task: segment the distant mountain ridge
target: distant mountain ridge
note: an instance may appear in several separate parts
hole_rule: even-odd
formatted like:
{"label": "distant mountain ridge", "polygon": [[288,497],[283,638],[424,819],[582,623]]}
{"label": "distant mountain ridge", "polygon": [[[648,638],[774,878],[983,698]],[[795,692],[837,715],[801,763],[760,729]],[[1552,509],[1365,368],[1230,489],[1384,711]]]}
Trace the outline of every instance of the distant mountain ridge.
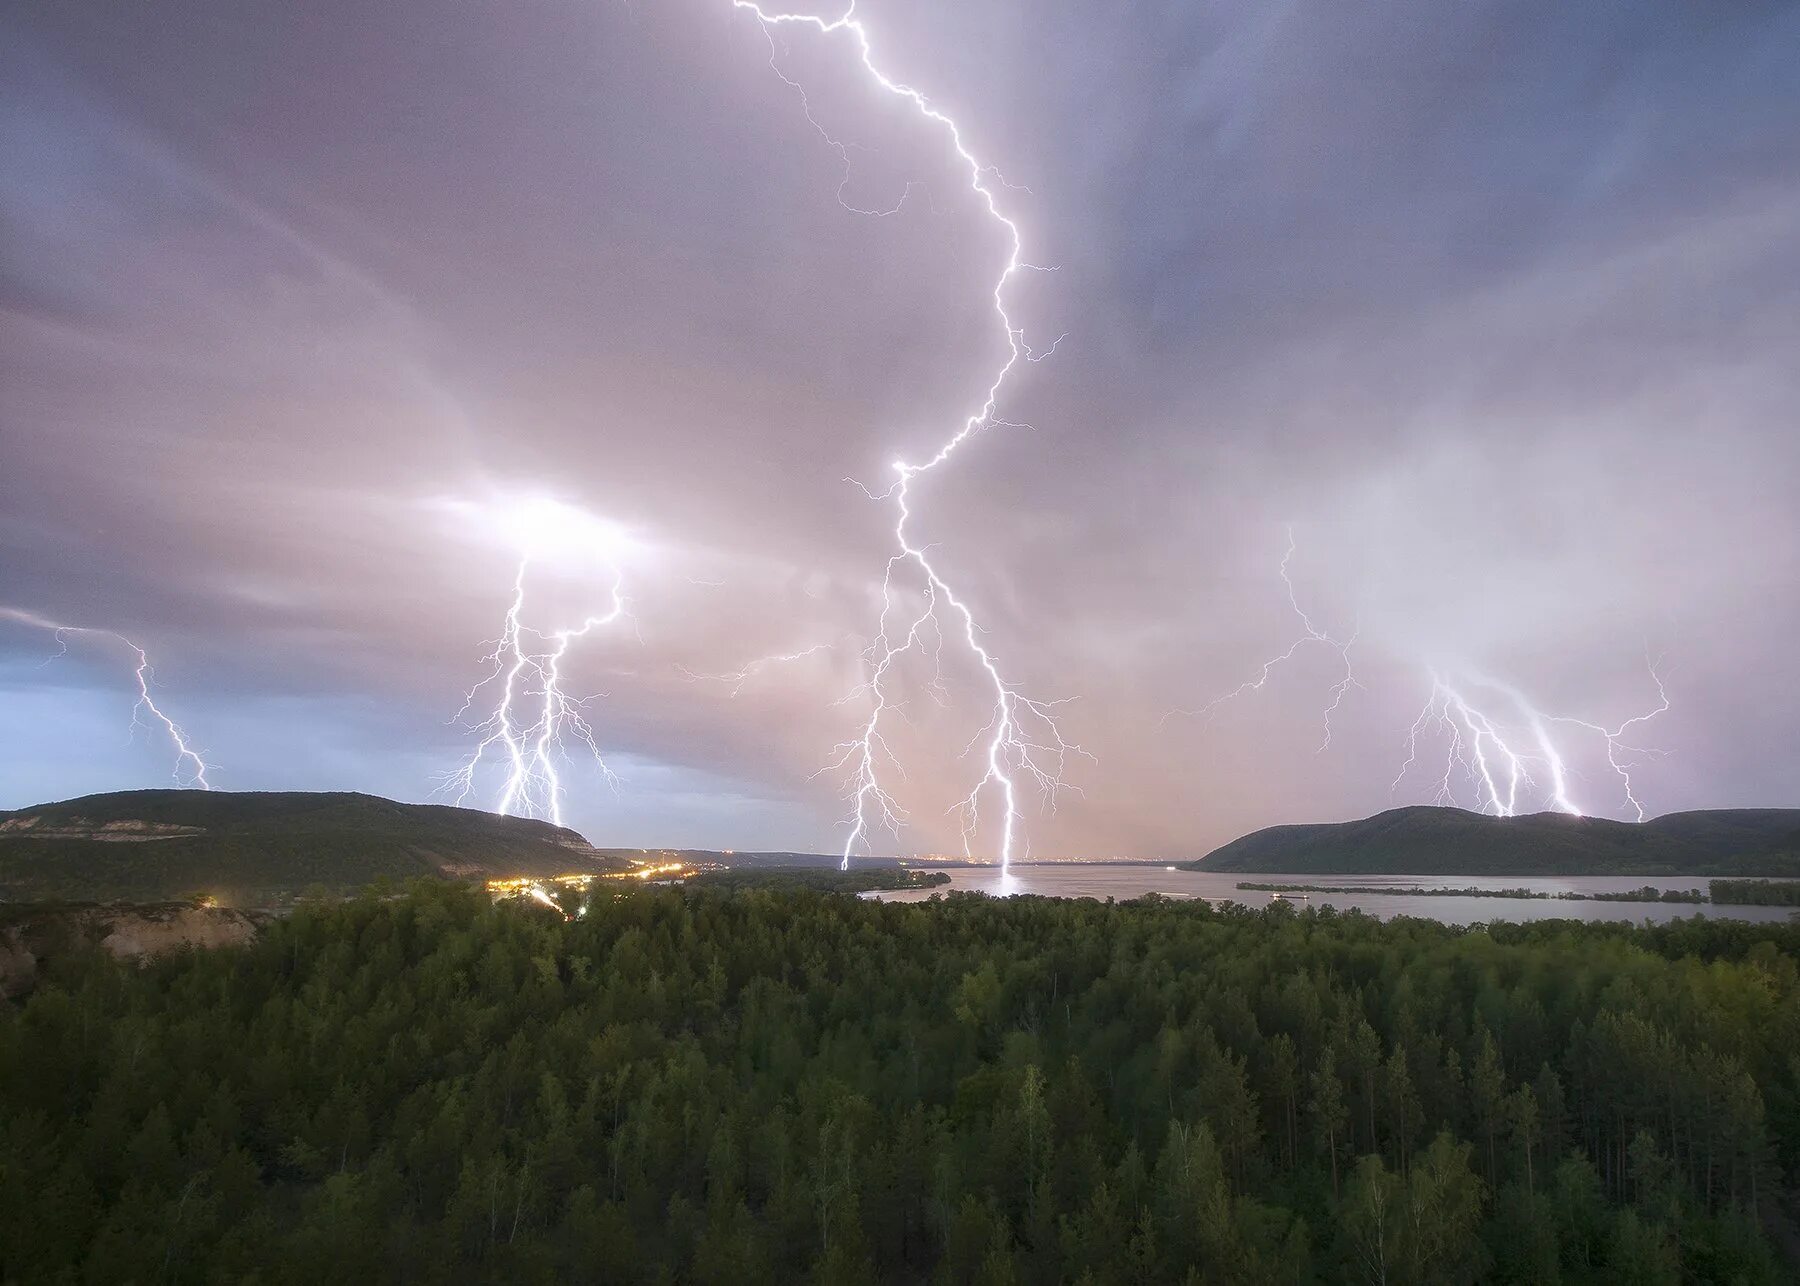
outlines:
{"label": "distant mountain ridge", "polygon": [[318,885],[338,889],[361,886],[380,878],[546,876],[582,870],[602,871],[624,865],[594,849],[578,832],[545,822],[447,806],[407,804],[355,792],[225,792],[190,790],[145,790],[101,794],[0,813],[0,900],[151,900],[211,893],[252,902]]}
{"label": "distant mountain ridge", "polygon": [[1672,813],[1641,824],[1549,812],[1504,818],[1444,807],[1411,805],[1350,822],[1275,826],[1252,832],[1185,866],[1196,871],[1298,874],[1517,875],[1800,875],[1800,809],[1725,809]]}

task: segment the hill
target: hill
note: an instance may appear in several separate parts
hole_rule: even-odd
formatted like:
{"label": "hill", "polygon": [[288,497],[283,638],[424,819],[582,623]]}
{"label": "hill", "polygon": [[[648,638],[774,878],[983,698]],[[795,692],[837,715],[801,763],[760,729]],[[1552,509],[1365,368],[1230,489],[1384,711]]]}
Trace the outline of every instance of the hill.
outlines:
{"label": "hill", "polygon": [[424,875],[465,878],[517,875],[548,876],[576,870],[606,870],[622,865],[599,854],[575,831],[542,822],[447,806],[406,804],[355,792],[215,792],[188,790],[146,790],[103,794],[0,813],[0,900],[156,900],[209,894],[233,904],[269,905],[316,885],[338,890],[360,887],[381,878],[406,879]]}
{"label": "hill", "polygon": [[1254,832],[1215,850],[1186,868],[1200,871],[1302,874],[1583,875],[1800,875],[1800,809],[1710,810],[1670,814],[1641,824],[1547,813],[1501,818],[1445,807],[1416,806],[1389,810],[1362,820],[1341,823],[1275,826]]}

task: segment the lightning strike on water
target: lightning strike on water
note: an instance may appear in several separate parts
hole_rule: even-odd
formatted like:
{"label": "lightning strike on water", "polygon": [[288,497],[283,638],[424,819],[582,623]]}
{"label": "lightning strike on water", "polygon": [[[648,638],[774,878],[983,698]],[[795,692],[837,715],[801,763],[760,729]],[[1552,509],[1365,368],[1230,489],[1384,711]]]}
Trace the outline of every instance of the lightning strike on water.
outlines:
{"label": "lightning strike on water", "polygon": [[[488,713],[470,726],[477,742],[462,766],[447,777],[441,789],[461,806],[479,793],[484,763],[491,758],[503,774],[491,812],[541,818],[562,826],[565,789],[560,764],[573,753],[586,752],[610,787],[618,781],[605,759],[585,710],[590,698],[572,696],[564,689],[563,663],[574,643],[629,616],[621,561],[627,542],[619,530],[552,501],[535,501],[510,511],[505,519],[522,549],[500,635],[483,659],[490,671],[468,690],[454,721],[461,722],[479,705]],[[606,568],[604,604],[572,626],[544,630],[525,623],[531,567],[547,548],[598,559]]]}
{"label": "lightning strike on water", "polygon": [[[971,610],[909,533],[912,481],[944,464],[970,436],[994,424],[1002,386],[1020,361],[1036,361],[1054,351],[1032,352],[1006,309],[1006,290],[1014,275],[1034,266],[1023,262],[1020,228],[1002,212],[994,185],[1011,186],[969,150],[957,121],[931,104],[922,92],[892,78],[875,64],[869,32],[852,5],[838,19],[766,10],[755,0],[733,0],[734,8],[752,13],[769,42],[771,68],[798,94],[806,119],[846,165],[838,202],[855,213],[892,215],[906,200],[911,184],[890,210],[858,209],[844,200],[850,153],[816,118],[805,89],[779,69],[773,30],[784,25],[809,28],[824,37],[844,34],[855,42],[862,68],[880,89],[910,103],[922,118],[943,130],[989,217],[1004,231],[1009,251],[992,289],[992,306],[1007,341],[1007,354],[978,405],[928,459],[895,462],[893,485],[870,498],[894,502],[896,552],[887,562],[876,634],[866,653],[867,677],[845,700],[868,698],[871,711],[854,738],[839,745],[825,770],[844,774],[850,806],[841,866],[880,829],[897,834],[905,816],[884,782],[890,773],[905,775],[884,732],[889,716],[899,712],[897,665],[932,639],[942,642],[946,626],[961,637],[993,696],[989,718],[968,749],[983,748],[984,772],[954,810],[961,818],[965,852],[974,846],[984,796],[997,797],[1002,810],[999,859],[1005,869],[1019,844],[1021,784],[1028,782],[1053,804],[1069,755],[1086,753],[1061,735],[1053,713],[1058,703],[1032,701],[1005,677]],[[910,570],[917,582],[918,608],[902,606],[896,577]]]}
{"label": "lightning strike on water", "polygon": [[1277,669],[1309,645],[1319,645],[1335,653],[1342,665],[1342,675],[1329,691],[1329,700],[1323,711],[1323,738],[1317,750],[1321,752],[1330,746],[1333,734],[1332,718],[1351,689],[1363,687],[1356,677],[1349,653],[1359,637],[1355,631],[1346,639],[1340,639],[1318,628],[1309,613],[1300,605],[1289,569],[1297,547],[1292,526],[1287,529],[1287,546],[1279,565],[1279,574],[1285,589],[1288,603],[1303,631],[1285,650],[1266,659],[1255,677],[1195,708],[1170,710],[1161,717],[1159,727],[1174,715],[1207,717],[1221,705],[1264,688]]}
{"label": "lightning strike on water", "polygon": [[0,618],[51,632],[60,650],[45,661],[45,665],[68,652],[68,638],[73,635],[110,639],[121,645],[135,657],[133,672],[138,696],[133,708],[130,733],[133,737],[140,728],[160,728],[177,752],[172,776],[178,787],[211,790],[207,774],[210,767],[176,721],[157,704],[152,694],[155,683],[154,672],[145,649],[124,635],[109,629],[62,624],[20,609],[0,608]]}

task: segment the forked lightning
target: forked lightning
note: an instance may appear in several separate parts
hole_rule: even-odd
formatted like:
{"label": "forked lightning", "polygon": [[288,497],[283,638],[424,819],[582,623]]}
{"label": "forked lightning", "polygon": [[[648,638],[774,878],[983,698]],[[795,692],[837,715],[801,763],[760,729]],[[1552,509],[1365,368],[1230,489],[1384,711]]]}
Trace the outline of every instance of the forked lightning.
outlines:
{"label": "forked lightning", "polygon": [[1645,659],[1658,699],[1657,707],[1611,727],[1570,716],[1549,714],[1539,709],[1515,686],[1477,674],[1430,670],[1431,692],[1408,734],[1408,755],[1391,787],[1396,793],[1419,760],[1421,738],[1435,728],[1444,745],[1443,771],[1436,779],[1434,802],[1457,806],[1459,780],[1472,786],[1477,810],[1507,817],[1544,805],[1575,817],[1587,814],[1574,800],[1566,754],[1552,734],[1552,724],[1582,729],[1600,739],[1609,765],[1637,822],[1649,815],[1635,788],[1631,772],[1644,760],[1662,757],[1663,750],[1629,744],[1625,739],[1629,730],[1650,721],[1671,708],[1657,662]]}
{"label": "forked lightning", "polygon": [[138,696],[134,705],[130,729],[133,736],[140,727],[158,727],[167,736],[177,754],[172,775],[177,787],[210,789],[209,766],[178,723],[157,704],[152,694],[155,685],[154,672],[145,649],[124,635],[109,629],[62,624],[19,609],[0,607],[0,618],[50,632],[60,648],[50,659],[66,654],[70,635],[109,639],[121,645],[135,657],[134,675]]}
{"label": "forked lightning", "polygon": [[[487,712],[471,726],[477,742],[462,766],[446,779],[443,789],[462,805],[482,790],[484,765],[492,761],[501,774],[491,810],[500,814],[541,817],[561,826],[565,791],[560,764],[573,751],[590,755],[607,784],[617,785],[584,711],[588,698],[571,696],[564,688],[563,663],[573,644],[627,617],[622,560],[629,543],[618,529],[555,501],[539,500],[505,509],[501,521],[521,551],[500,636],[484,659],[490,671],[469,689],[455,719],[462,722],[478,705]],[[606,587],[600,607],[571,626],[544,629],[526,623],[531,568],[547,554],[600,562]]]}
{"label": "forked lightning", "polygon": [[1221,705],[1264,688],[1277,669],[1309,645],[1319,645],[1336,654],[1342,666],[1342,675],[1329,691],[1329,700],[1323,711],[1323,738],[1317,750],[1323,751],[1330,746],[1332,738],[1332,719],[1351,689],[1362,687],[1355,675],[1349,652],[1357,640],[1357,633],[1341,639],[1317,627],[1309,613],[1301,607],[1289,570],[1297,546],[1292,526],[1287,531],[1288,543],[1279,565],[1279,572],[1290,607],[1301,624],[1302,632],[1285,650],[1266,659],[1253,678],[1193,709],[1177,709],[1165,713],[1159,725],[1175,715],[1207,717]]}
{"label": "forked lightning", "polygon": [[[844,36],[854,43],[862,68],[880,89],[909,103],[925,121],[942,130],[988,215],[1004,233],[1008,253],[991,289],[992,307],[1006,339],[1006,355],[976,407],[927,459],[895,462],[893,484],[870,497],[895,504],[895,550],[884,571],[882,604],[874,637],[866,653],[867,678],[847,699],[868,698],[870,712],[852,739],[839,745],[828,769],[844,773],[850,807],[841,866],[880,829],[898,833],[904,815],[885,783],[891,773],[902,772],[885,732],[898,707],[898,666],[908,656],[942,640],[947,630],[961,638],[991,697],[988,718],[968,748],[981,751],[982,773],[953,811],[959,812],[966,851],[975,845],[984,798],[997,798],[1002,810],[997,857],[1004,868],[1020,846],[1021,786],[1028,783],[1053,802],[1069,755],[1083,752],[1061,735],[1053,714],[1056,704],[1028,699],[1004,674],[965,598],[960,597],[909,530],[912,481],[946,463],[969,437],[993,424],[1002,387],[1019,362],[1048,355],[1032,352],[1008,312],[1005,293],[1014,276],[1032,266],[1023,261],[1020,229],[1001,209],[995,186],[1005,181],[968,149],[960,126],[916,89],[890,78],[875,62],[869,31],[853,5],[838,19],[767,10],[754,0],[733,0],[734,7],[754,16],[769,39],[771,67],[799,94],[805,117],[848,165],[848,151],[818,122],[804,88],[779,69],[773,30],[784,25],[811,30],[821,37]],[[859,213],[890,214],[897,210],[858,210],[845,202],[840,184],[839,203]],[[901,600],[915,594],[916,607]]]}
{"label": "forked lightning", "polygon": [[[1444,752],[1441,773],[1436,774],[1432,802],[1454,806],[1471,796],[1477,810],[1507,817],[1542,806],[1576,816],[1586,815],[1574,799],[1567,751],[1552,732],[1556,724],[1596,736],[1627,803],[1638,822],[1649,815],[1635,788],[1632,771],[1645,760],[1661,757],[1664,751],[1627,742],[1629,732],[1667,711],[1671,705],[1657,662],[1645,659],[1659,701],[1655,708],[1612,727],[1571,716],[1550,714],[1536,707],[1518,687],[1463,668],[1429,667],[1430,694],[1407,734],[1407,755],[1389,791],[1396,794],[1421,762],[1421,743],[1436,736]],[[1290,606],[1303,630],[1286,649],[1263,662],[1255,677],[1192,710],[1172,710],[1164,715],[1207,715],[1224,703],[1263,689],[1280,666],[1310,644],[1328,648],[1342,660],[1342,674],[1329,691],[1324,710],[1325,735],[1320,751],[1331,745],[1331,720],[1351,688],[1360,688],[1348,655],[1357,635],[1342,640],[1319,628],[1300,604],[1288,569],[1297,548],[1292,528],[1278,569]]]}

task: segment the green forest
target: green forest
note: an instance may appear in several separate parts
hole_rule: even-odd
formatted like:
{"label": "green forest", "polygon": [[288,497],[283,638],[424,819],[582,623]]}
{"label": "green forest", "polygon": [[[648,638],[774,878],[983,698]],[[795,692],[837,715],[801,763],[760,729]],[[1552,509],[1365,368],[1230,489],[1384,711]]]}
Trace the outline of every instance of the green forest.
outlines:
{"label": "green forest", "polygon": [[866,867],[841,870],[836,867],[767,866],[754,865],[704,871],[685,880],[691,886],[725,889],[764,888],[803,888],[824,892],[854,893],[942,887],[952,881],[947,872],[895,867]]}
{"label": "green forest", "polygon": [[1720,903],[1791,906],[1800,907],[1800,881],[1779,881],[1763,879],[1723,879],[1711,881],[1711,896],[1714,901]]}
{"label": "green forest", "polygon": [[1784,1282],[1800,1139],[1800,927],[1691,919],[1653,928],[1563,922],[1463,928],[1313,910],[951,896],[919,904],[884,904],[800,888],[605,890],[576,918],[449,884],[419,883],[405,894],[302,907],[243,948],[182,954],[138,971],[91,952],[62,957],[22,1003],[0,1006],[0,1281],[17,1282],[403,1281],[1126,1283]]}

